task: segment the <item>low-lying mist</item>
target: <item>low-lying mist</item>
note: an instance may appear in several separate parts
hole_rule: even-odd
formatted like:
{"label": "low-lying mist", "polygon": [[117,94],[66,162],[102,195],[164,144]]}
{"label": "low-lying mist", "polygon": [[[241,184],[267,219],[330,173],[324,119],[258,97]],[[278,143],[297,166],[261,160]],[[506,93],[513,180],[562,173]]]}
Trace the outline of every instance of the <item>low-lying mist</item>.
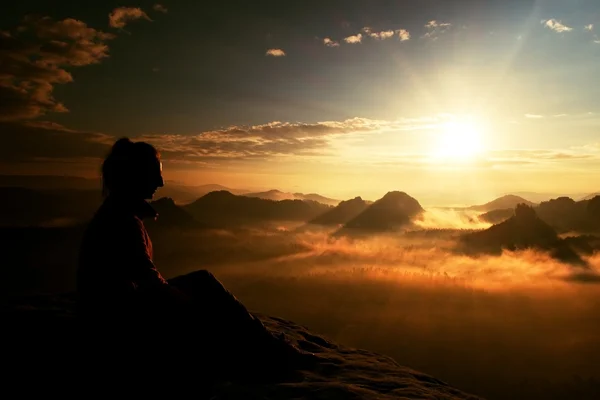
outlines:
{"label": "low-lying mist", "polygon": [[[456,238],[463,231],[447,229],[417,231],[357,238],[331,236],[331,230],[279,226],[270,230],[257,230],[229,235],[230,261],[208,266],[229,289],[253,311],[291,319],[344,344],[381,352],[395,358],[400,364],[429,373],[461,388],[491,399],[592,399],[600,393],[600,336],[600,286],[594,284],[596,271],[600,271],[600,255],[586,257],[589,268],[578,268],[559,262],[543,252],[531,250],[512,252],[506,251],[499,256],[469,257],[455,253]],[[186,271],[206,267],[198,260],[186,267]],[[240,256],[246,252],[263,255],[252,259]]]}
{"label": "low-lying mist", "polygon": [[435,208],[430,208],[425,211],[421,217],[415,221],[415,224],[422,229],[484,229],[489,228],[492,224],[480,220],[479,216],[483,213],[470,210],[458,210]]}
{"label": "low-lying mist", "polygon": [[[425,372],[465,390],[489,399],[600,399],[600,278],[600,254],[581,255],[587,262],[587,267],[576,267],[558,261],[545,252],[533,250],[505,251],[498,255],[466,256],[457,251],[457,238],[465,232],[486,227],[472,214],[453,211],[429,210],[418,225],[404,232],[350,237],[333,235],[336,229],[292,223],[281,223],[228,230],[151,229],[157,267],[167,278],[200,269],[209,269],[252,311],[293,320],[342,344],[377,351],[395,358],[399,364]],[[59,228],[26,233],[5,232],[6,256],[14,267],[5,272],[7,290],[37,286],[45,291],[73,289],[77,249],[81,232]]]}

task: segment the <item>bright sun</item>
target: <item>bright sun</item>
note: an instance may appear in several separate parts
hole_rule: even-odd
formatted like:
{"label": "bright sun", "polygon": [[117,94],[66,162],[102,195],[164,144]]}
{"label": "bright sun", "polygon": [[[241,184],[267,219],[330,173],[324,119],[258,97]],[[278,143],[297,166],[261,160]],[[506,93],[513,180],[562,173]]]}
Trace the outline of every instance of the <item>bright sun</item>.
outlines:
{"label": "bright sun", "polygon": [[435,138],[436,142],[432,154],[433,158],[439,161],[445,160],[456,162],[471,160],[484,151],[482,138],[483,132],[482,125],[473,120],[468,119],[444,123]]}

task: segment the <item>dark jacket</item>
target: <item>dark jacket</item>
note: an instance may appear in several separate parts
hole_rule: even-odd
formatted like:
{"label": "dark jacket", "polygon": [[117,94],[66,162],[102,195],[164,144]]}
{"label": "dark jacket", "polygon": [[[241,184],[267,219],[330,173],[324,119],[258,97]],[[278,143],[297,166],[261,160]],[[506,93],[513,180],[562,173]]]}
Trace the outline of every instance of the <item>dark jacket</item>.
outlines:
{"label": "dark jacket", "polygon": [[143,218],[157,218],[155,210],[145,201],[132,201],[108,196],[87,227],[81,244],[77,277],[77,288],[79,296],[80,310],[92,311],[122,309],[136,294],[139,290],[167,285],[166,281],[154,266],[152,243],[143,223]]}

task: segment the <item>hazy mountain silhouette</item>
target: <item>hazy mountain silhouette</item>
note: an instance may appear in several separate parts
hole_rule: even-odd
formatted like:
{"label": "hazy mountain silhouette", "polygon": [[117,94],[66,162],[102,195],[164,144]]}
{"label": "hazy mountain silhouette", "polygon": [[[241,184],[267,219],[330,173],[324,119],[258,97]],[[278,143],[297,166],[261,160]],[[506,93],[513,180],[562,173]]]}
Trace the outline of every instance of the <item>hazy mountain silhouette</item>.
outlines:
{"label": "hazy mountain silhouette", "polygon": [[188,204],[209,193],[215,191],[227,191],[236,194],[242,194],[248,192],[244,190],[230,188],[217,184],[193,185],[188,185],[172,182],[168,182],[164,187],[158,189],[156,193],[156,198],[165,197],[169,197],[179,204]]}
{"label": "hazy mountain silhouette", "polygon": [[394,230],[410,223],[413,218],[421,214],[424,210],[416,199],[413,198],[404,192],[394,191],[387,193],[384,197],[376,201],[359,214],[344,225],[343,230],[352,230],[381,232]]}
{"label": "hazy mountain silhouette", "polygon": [[600,192],[596,192],[588,195],[581,198],[580,199],[579,201],[591,200],[592,199],[595,197],[600,196]]}
{"label": "hazy mountain silhouette", "polygon": [[500,209],[504,209],[515,208],[519,204],[525,204],[530,206],[534,206],[536,204],[521,197],[513,195],[506,195],[492,201],[482,205],[476,205],[467,208],[470,210],[487,212]]}
{"label": "hazy mountain silhouette", "polygon": [[538,204],[544,201],[546,201],[560,197],[564,197],[579,198],[585,196],[585,194],[575,193],[566,193],[538,192],[534,192],[523,191],[519,192],[506,193],[508,194],[517,196]]}
{"label": "hazy mountain silhouette", "polygon": [[[600,203],[600,195],[587,200],[576,201],[568,197],[561,197],[542,202],[538,205],[533,207],[540,218],[546,223],[561,233],[570,231],[591,232],[600,230],[600,213],[598,204]],[[510,218],[515,213],[513,209],[508,208],[506,209],[498,209],[490,211],[479,216],[479,220],[497,224]]]}
{"label": "hazy mountain silhouette", "polygon": [[515,208],[508,208],[506,209],[498,209],[490,211],[480,215],[478,218],[482,221],[494,224],[498,224],[512,217],[515,212]]}
{"label": "hazy mountain silhouette", "polygon": [[0,187],[0,226],[51,226],[72,224],[89,219],[102,202],[101,192],[97,190],[53,189],[31,189],[19,187]]}
{"label": "hazy mountain silhouette", "polygon": [[276,201],[252,197],[238,196],[226,191],[214,191],[183,207],[199,222],[214,225],[225,225],[275,221],[307,221],[330,210],[331,206],[324,205],[313,201],[289,200]]}
{"label": "hazy mountain silhouette", "polygon": [[148,220],[146,223],[150,229],[155,226],[177,228],[206,228],[207,226],[196,221],[192,215],[182,207],[175,204],[174,200],[170,198],[161,198],[158,200],[151,202],[151,204],[158,214],[157,220]]}
{"label": "hazy mountain silhouette", "polygon": [[[315,354],[319,359],[317,364],[285,375],[253,377],[255,371],[247,370],[247,376],[226,372],[206,374],[207,365],[202,364],[203,360],[191,358],[180,350],[188,346],[191,351],[195,343],[172,343],[162,337],[164,349],[154,349],[156,342],[139,338],[148,357],[131,356],[137,347],[129,343],[130,351],[115,350],[105,343],[82,339],[76,315],[76,296],[72,292],[60,295],[30,296],[5,299],[0,307],[5,341],[20,351],[5,354],[4,362],[12,366],[4,375],[6,382],[15,381],[26,367],[27,378],[34,382],[41,379],[45,382],[66,377],[101,384],[106,389],[122,391],[123,385],[129,390],[133,384],[141,393],[153,387],[138,387],[138,380],[106,379],[104,375],[91,372],[98,366],[93,350],[100,350],[103,356],[111,357],[111,369],[118,377],[122,367],[140,372],[167,369],[161,373],[167,381],[177,378],[177,389],[184,393],[194,392],[199,399],[289,399],[293,398],[388,399],[433,398],[443,400],[476,400],[480,397],[465,393],[436,378],[400,365],[392,358],[368,351],[341,346],[290,321],[260,314],[255,314],[270,331],[278,335],[283,335],[301,350]],[[177,326],[163,327],[173,337],[177,336]],[[53,368],[57,359],[62,360],[63,368]],[[45,394],[51,393],[52,387],[44,387]],[[172,279],[184,280],[188,276],[180,276]],[[202,324],[202,316],[198,314],[198,323]],[[179,351],[171,351],[174,346]],[[102,327],[109,330],[114,327]]]}
{"label": "hazy mountain silhouette", "polygon": [[355,218],[364,211],[370,204],[360,197],[355,197],[355,198],[341,202],[336,207],[308,222],[312,224],[323,225],[327,226],[344,224]]}
{"label": "hazy mountain silhouette", "polygon": [[249,193],[243,193],[243,196],[250,197],[254,197],[264,199],[277,201],[286,200],[304,200],[315,201],[323,204],[335,206],[341,201],[329,198],[315,193],[306,194],[300,193],[287,193],[274,189],[267,191],[263,192]]}
{"label": "hazy mountain silhouette", "polygon": [[101,182],[100,178],[88,178],[73,176],[43,175],[0,175],[0,187],[16,187],[40,190],[73,189],[80,190],[101,190]]}
{"label": "hazy mountain silhouette", "polygon": [[340,201],[341,200],[333,199],[314,193],[305,194],[301,193],[294,193],[294,195],[297,199],[311,201],[315,201],[324,204],[333,206],[337,206],[340,202]]}
{"label": "hazy mountain silhouette", "polygon": [[533,208],[525,205],[519,205],[513,212],[513,216],[508,220],[493,226],[483,231],[467,234],[461,238],[467,243],[478,248],[484,249],[488,247],[495,249],[506,248],[513,250],[517,248],[525,248],[535,246],[545,246],[554,243],[558,238],[556,231],[537,216]]}
{"label": "hazy mountain silhouette", "polygon": [[600,195],[597,195],[590,199],[587,204],[587,211],[589,215],[592,219],[594,219],[599,222],[600,222]]}
{"label": "hazy mountain silhouette", "polygon": [[537,215],[560,232],[564,232],[574,230],[587,230],[593,227],[593,221],[589,220],[588,207],[588,201],[576,201],[568,197],[562,197],[541,203],[536,209]]}
{"label": "hazy mountain silhouette", "polygon": [[468,251],[477,253],[479,252],[497,254],[504,250],[519,250],[533,248],[550,251],[551,255],[563,261],[578,264],[584,264],[579,256],[569,245],[568,241],[561,240],[555,230],[538,216],[533,208],[524,204],[519,204],[515,209],[514,214],[510,219],[479,232],[475,232],[464,235],[460,238],[462,243]]}

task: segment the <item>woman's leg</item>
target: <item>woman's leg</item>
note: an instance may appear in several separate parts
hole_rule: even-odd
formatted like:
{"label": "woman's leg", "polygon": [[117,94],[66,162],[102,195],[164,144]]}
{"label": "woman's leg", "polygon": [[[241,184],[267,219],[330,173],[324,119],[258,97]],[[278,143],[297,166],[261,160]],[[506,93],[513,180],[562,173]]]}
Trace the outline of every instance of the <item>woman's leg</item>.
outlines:
{"label": "woman's leg", "polygon": [[231,292],[227,290],[217,278],[211,272],[204,270],[200,270],[195,272],[169,280],[169,284],[185,294],[194,304],[194,308],[201,314],[197,315],[202,319],[212,323],[218,323],[221,330],[224,329],[245,330],[247,329],[268,332],[259,319],[252,315],[246,308]]}
{"label": "woman's leg", "polygon": [[194,304],[189,323],[201,327],[202,334],[210,344],[207,354],[216,355],[217,363],[225,362],[235,370],[240,371],[246,379],[252,379],[252,372],[273,377],[290,369],[305,368],[312,368],[318,360],[312,353],[304,353],[283,337],[277,337],[270,333],[258,318],[252,315],[240,301],[222,285],[215,276],[205,269],[169,280],[169,284],[186,294]]}

